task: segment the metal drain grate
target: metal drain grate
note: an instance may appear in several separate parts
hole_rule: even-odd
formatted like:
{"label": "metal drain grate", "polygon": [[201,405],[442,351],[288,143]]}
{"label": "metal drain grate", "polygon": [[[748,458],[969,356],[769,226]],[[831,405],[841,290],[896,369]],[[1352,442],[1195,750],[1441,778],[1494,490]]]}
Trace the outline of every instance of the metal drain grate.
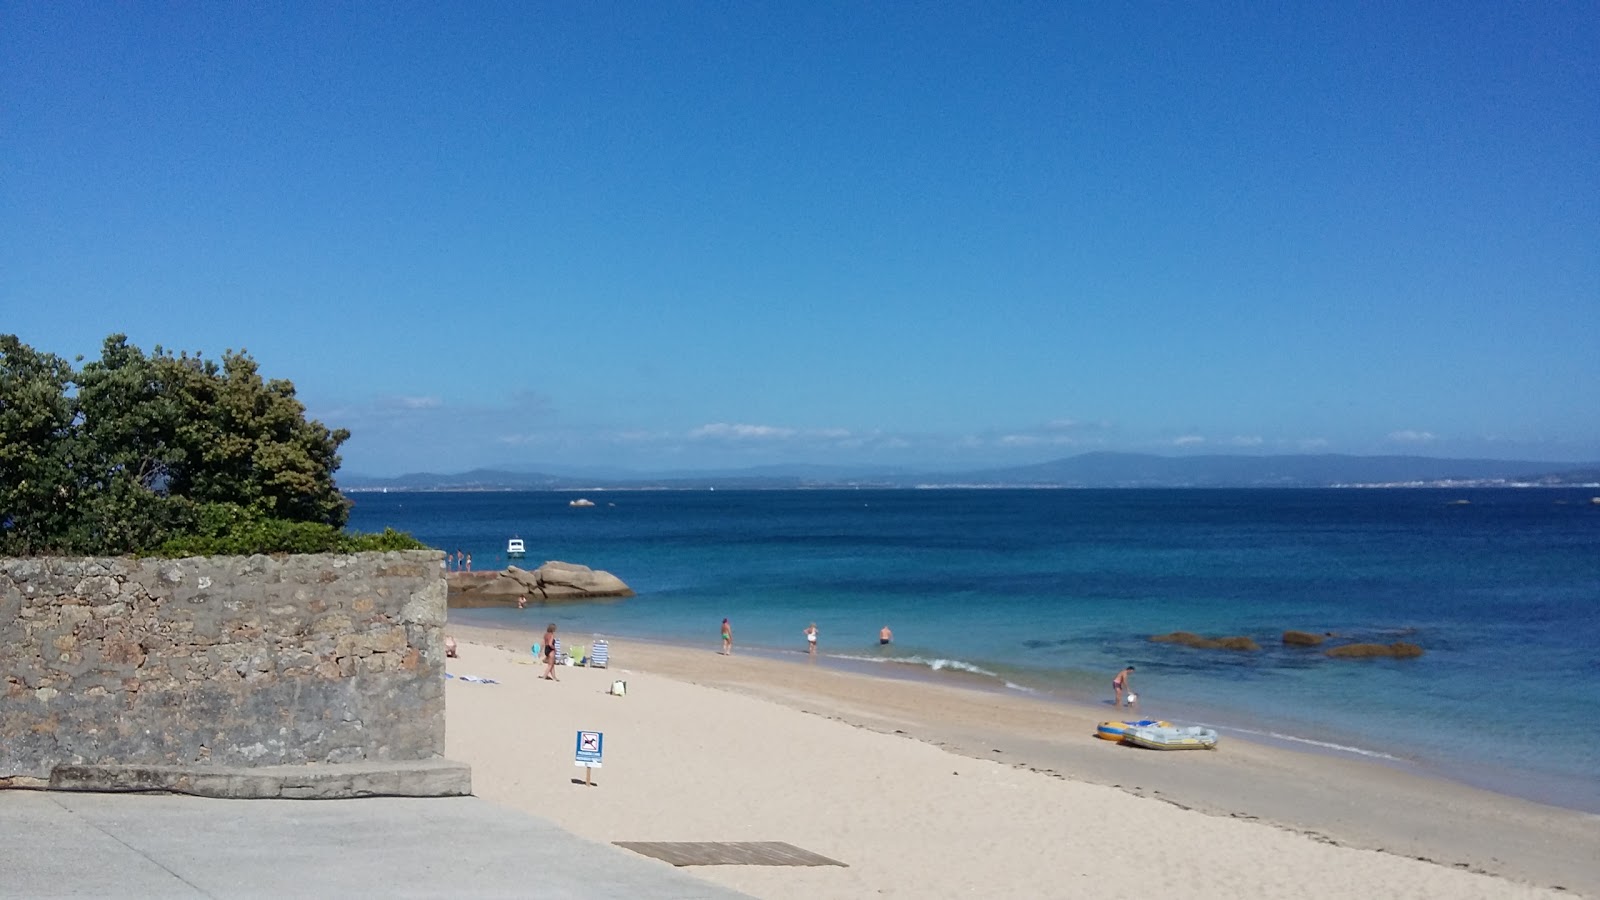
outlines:
{"label": "metal drain grate", "polygon": [[832,866],[849,867],[845,864],[784,842],[613,842],[617,846],[679,866],[727,865],[786,866]]}

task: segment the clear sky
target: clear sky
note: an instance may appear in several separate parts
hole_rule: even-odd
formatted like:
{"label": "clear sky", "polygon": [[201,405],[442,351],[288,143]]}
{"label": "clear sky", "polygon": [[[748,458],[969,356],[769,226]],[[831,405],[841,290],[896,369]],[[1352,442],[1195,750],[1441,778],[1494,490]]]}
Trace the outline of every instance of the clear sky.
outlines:
{"label": "clear sky", "polygon": [[478,467],[687,469],[796,462],[944,467],[1037,462],[1087,451],[1404,453],[1570,461],[1600,459],[1600,6],[1594,2],[942,3],[801,2],[475,3],[20,3],[0,4],[0,328],[45,351],[93,357],[106,334],[121,331],[145,349],[250,350],[268,376],[292,379],[313,417],[349,430],[344,472],[375,475]]}

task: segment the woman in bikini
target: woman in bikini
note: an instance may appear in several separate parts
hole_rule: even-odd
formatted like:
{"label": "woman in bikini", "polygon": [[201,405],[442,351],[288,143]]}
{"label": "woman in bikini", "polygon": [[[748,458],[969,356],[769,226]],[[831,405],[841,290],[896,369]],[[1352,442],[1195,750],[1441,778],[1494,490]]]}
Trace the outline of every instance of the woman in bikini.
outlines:
{"label": "woman in bikini", "polygon": [[560,681],[554,674],[556,662],[556,640],[557,624],[550,623],[543,637],[543,650],[545,662],[545,669],[542,679]]}
{"label": "woman in bikini", "polygon": [[815,623],[811,623],[804,632],[808,642],[808,656],[815,657],[817,649],[817,639],[818,635]]}

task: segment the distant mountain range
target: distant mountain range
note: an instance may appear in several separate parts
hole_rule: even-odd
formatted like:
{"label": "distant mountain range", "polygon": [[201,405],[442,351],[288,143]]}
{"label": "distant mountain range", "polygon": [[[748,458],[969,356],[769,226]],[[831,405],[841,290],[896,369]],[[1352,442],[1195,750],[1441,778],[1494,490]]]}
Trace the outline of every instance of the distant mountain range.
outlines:
{"label": "distant mountain range", "polygon": [[1094,452],[1033,465],[945,473],[907,469],[801,465],[693,472],[678,471],[568,475],[482,469],[456,474],[416,473],[387,478],[346,475],[337,480],[346,491],[396,490],[459,491],[622,489],[786,489],[848,487],[915,488],[923,487],[1148,488],[1451,486],[1520,486],[1600,485],[1600,463],[1560,464],[1510,460],[1450,459],[1414,456],[1286,455],[1271,456],[1213,455],[1170,457],[1146,454]]}

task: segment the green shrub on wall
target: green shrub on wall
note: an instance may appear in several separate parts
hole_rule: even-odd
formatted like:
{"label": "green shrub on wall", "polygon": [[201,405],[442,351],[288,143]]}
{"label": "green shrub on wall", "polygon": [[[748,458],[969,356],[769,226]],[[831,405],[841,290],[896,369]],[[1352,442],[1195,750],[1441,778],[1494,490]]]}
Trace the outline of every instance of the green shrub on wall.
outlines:
{"label": "green shrub on wall", "polygon": [[233,504],[204,504],[192,533],[169,539],[156,548],[154,555],[171,557],[221,555],[282,554],[427,549],[424,545],[408,534],[389,529],[377,534],[350,533],[320,522],[299,522],[261,516],[258,512]]}

